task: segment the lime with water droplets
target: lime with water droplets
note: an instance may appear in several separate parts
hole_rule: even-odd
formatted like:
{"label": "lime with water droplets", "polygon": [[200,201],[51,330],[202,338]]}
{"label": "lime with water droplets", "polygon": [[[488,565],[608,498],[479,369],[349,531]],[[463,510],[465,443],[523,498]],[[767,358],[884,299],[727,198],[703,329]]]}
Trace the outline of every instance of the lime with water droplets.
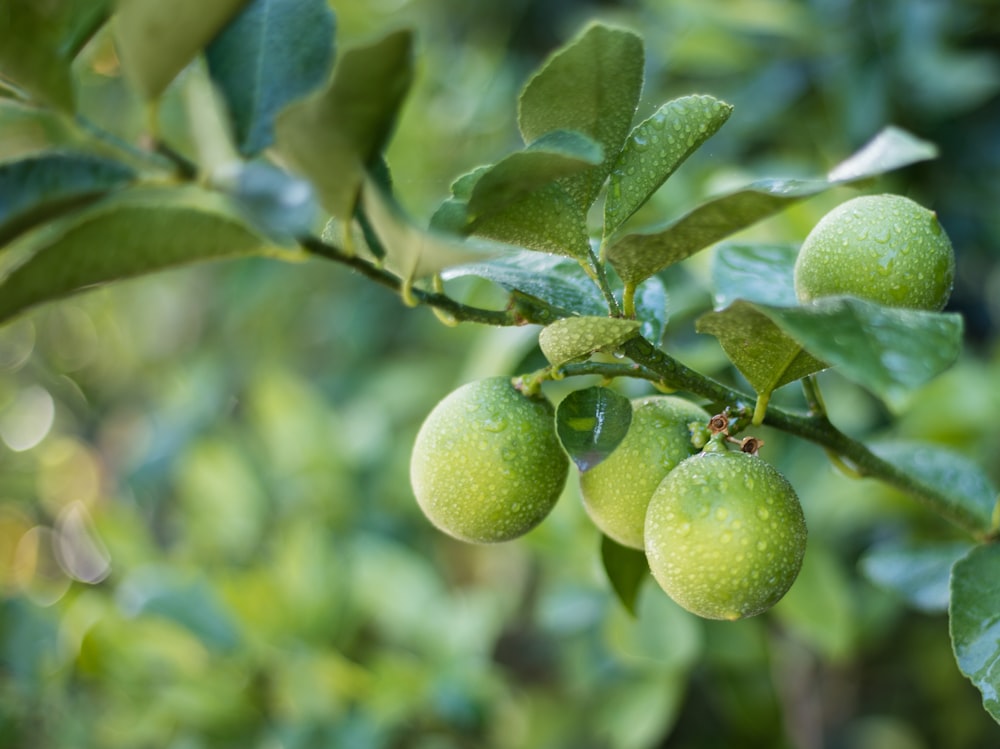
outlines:
{"label": "lime with water droplets", "polygon": [[829,296],[850,295],[888,306],[937,311],[944,307],[951,293],[955,271],[954,251],[934,212],[903,196],[884,194],[859,197],[845,202],[825,215],[805,239],[795,265],[794,278],[795,288],[800,301],[806,302]]}
{"label": "lime with water droplets", "polygon": [[469,383],[450,393],[431,411],[418,432],[411,455],[410,472],[411,485],[421,510],[436,527],[454,537],[472,543],[493,543],[511,540],[531,530],[549,514],[563,489],[570,464],[556,436],[553,406],[543,397],[528,397],[515,388],[508,377],[493,377]]}
{"label": "lime with water droplets", "polygon": [[755,455],[734,451],[701,453],[680,463],[659,485],[651,498],[645,521],[645,552],[654,577],[667,594],[682,607],[704,618],[731,620],[757,615],[774,605],[789,589],[800,571],[806,545],[807,531],[799,499],[788,481],[771,465]]}

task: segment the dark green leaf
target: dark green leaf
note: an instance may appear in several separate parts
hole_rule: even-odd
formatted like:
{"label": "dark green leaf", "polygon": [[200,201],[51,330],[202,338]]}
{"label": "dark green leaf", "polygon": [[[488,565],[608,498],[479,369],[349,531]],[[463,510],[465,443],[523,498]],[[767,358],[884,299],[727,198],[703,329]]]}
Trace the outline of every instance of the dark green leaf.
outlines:
{"label": "dark green leaf", "polygon": [[115,22],[116,41],[123,71],[142,96],[147,99],[157,99],[167,86],[241,10],[250,0],[174,0],[170,3],[159,0],[118,0]]}
{"label": "dark green leaf", "polygon": [[975,462],[960,454],[936,445],[903,441],[874,444],[870,446],[873,452],[885,460],[904,469],[912,476],[933,489],[941,496],[948,498],[955,513],[969,518],[971,522],[986,531],[994,530],[999,526],[997,489],[989,478]]}
{"label": "dark green leaf", "polygon": [[565,181],[567,189],[584,212],[593,203],[621,150],[629,131],[642,86],[644,59],[642,40],[632,32],[596,24],[590,26],[549,58],[525,86],[519,101],[519,125],[525,141],[529,143],[552,131],[567,130],[580,132],[596,141],[603,149],[603,162]]}
{"label": "dark green leaf", "polygon": [[712,263],[712,277],[715,307],[720,309],[728,306],[739,299],[747,301],[780,306],[797,306],[798,300],[795,292],[793,271],[798,252],[797,245],[773,244],[726,244],[719,246]]}
{"label": "dark green leaf", "polygon": [[556,415],[557,432],[564,448],[580,470],[585,471],[597,465],[607,458],[625,437],[632,420],[632,407],[628,398],[604,387],[592,387],[572,392],[559,403]]}
{"label": "dark green leaf", "polygon": [[984,708],[1000,723],[1000,545],[990,544],[974,548],[967,556],[955,563],[952,571],[949,627],[953,648],[959,668],[982,693]]}
{"label": "dark green leaf", "polygon": [[697,320],[696,331],[715,336],[731,361],[744,376],[757,393],[767,396],[779,387],[825,368],[825,364],[806,352],[799,343],[788,335],[754,303],[737,300],[724,310],[709,312]]}
{"label": "dark green leaf", "polygon": [[896,169],[933,157],[935,152],[931,146],[896,128],[888,128],[880,133],[856,154],[831,171],[827,178],[815,180],[765,180],[754,183],[740,190],[711,199],[679,218],[658,227],[609,239],[605,256],[627,284],[635,285],[656,272],[683,259],[802,200],[817,195],[834,186],[870,177],[888,170]]}
{"label": "dark green leaf", "polygon": [[931,613],[947,611],[949,601],[949,585],[952,566],[972,548],[973,544],[964,542],[941,544],[889,543],[870,549],[860,560],[860,569],[873,583],[895,593],[919,610]]}
{"label": "dark green leaf", "polygon": [[602,296],[590,278],[586,275],[577,261],[562,257],[532,252],[522,252],[513,255],[484,262],[453,267],[442,273],[444,280],[469,276],[476,276],[490,280],[508,291],[518,290],[546,301],[555,306],[584,315],[601,315],[607,308]]}
{"label": "dark green leaf", "polygon": [[836,367],[844,376],[865,387],[893,407],[900,407],[914,390],[942,372],[954,362],[961,350],[963,326],[961,315],[885,307],[855,298],[840,297],[819,300],[807,306],[787,308],[757,305],[760,310],[812,355]]}
{"label": "dark green leaf", "polygon": [[621,603],[628,612],[635,617],[638,593],[644,580],[648,577],[649,568],[644,552],[620,544],[602,533],[601,556],[603,567],[615,593]]}
{"label": "dark green leaf", "polygon": [[366,170],[386,146],[402,102],[411,85],[413,74],[412,34],[407,31],[396,31],[369,45],[346,51],[337,64],[330,84],[322,91],[290,105],[278,117],[275,130],[277,145],[282,152],[314,185],[324,208],[333,216],[343,221],[351,220],[357,203]]}
{"label": "dark green leaf", "polygon": [[544,135],[522,151],[511,154],[493,166],[475,173],[475,182],[468,199],[468,209],[472,220],[501,212],[505,208],[558,178],[579,172],[588,167],[600,163],[602,159],[601,147],[591,139],[578,133],[567,131],[555,131]]}
{"label": "dark green leaf", "polygon": [[80,207],[106,193],[131,181],[135,175],[131,169],[118,162],[92,155],[48,152],[20,160],[0,164],[0,248],[7,244],[11,239],[35,225],[74,208]]}
{"label": "dark green leaf", "polygon": [[233,197],[245,220],[259,231],[280,243],[287,243],[312,231],[319,211],[311,185],[305,181],[266,163],[254,162],[250,163],[237,163],[229,169],[213,174],[213,186],[227,192]]}
{"label": "dark green leaf", "polygon": [[274,142],[274,119],[286,105],[322,86],[327,80],[334,55],[335,17],[326,0],[251,0],[250,4],[207,46],[206,57],[211,77],[226,99],[236,132],[237,143],[242,153],[249,155],[256,154]]}
{"label": "dark green leaf", "polygon": [[654,276],[649,279],[641,285],[636,294],[635,302],[637,319],[642,322],[641,335],[648,340],[658,344],[662,341],[668,317],[668,298],[666,289],[662,281]]}
{"label": "dark green leaf", "polygon": [[0,282],[0,321],[4,321],[37,304],[59,298],[98,284],[148,273],[165,268],[202,260],[262,253],[267,249],[267,241],[248,228],[228,199],[219,194],[192,187],[179,188],[136,188],[118,193],[88,208],[29,235],[18,246],[18,252],[28,252],[28,259],[8,273]]}
{"label": "dark green leaf", "polygon": [[604,235],[609,236],[635,212],[669,177],[682,163],[723,125],[732,112],[732,106],[710,96],[695,95],[684,97],[665,103],[656,112],[633,129],[611,173],[604,215]]}
{"label": "dark green leaf", "polygon": [[611,351],[638,334],[641,323],[635,320],[594,316],[563,318],[543,329],[539,336],[539,344],[543,353],[551,364],[557,367],[572,361],[586,358],[597,351]]}

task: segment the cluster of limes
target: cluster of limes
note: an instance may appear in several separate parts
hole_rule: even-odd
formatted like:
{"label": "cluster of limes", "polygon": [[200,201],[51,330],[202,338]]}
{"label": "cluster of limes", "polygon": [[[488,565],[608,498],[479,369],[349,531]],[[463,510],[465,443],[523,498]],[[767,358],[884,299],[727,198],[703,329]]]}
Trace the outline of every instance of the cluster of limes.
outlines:
{"label": "cluster of limes", "polygon": [[[697,438],[715,420],[700,407],[677,396],[656,395],[632,401],[632,421],[624,439],[605,459],[579,475],[585,510],[603,533],[623,545],[644,551],[654,578],[675,601],[692,612],[708,618],[732,620],[755,615],[771,607],[786,593],[800,572],[808,534],[800,501],[789,482],[751,447],[732,448],[724,425],[714,427],[707,445]],[[451,393],[433,409],[418,433],[411,459],[411,483],[421,509],[436,527],[457,538],[474,544],[511,540],[531,530],[548,515],[565,487],[570,465],[556,433],[553,405],[542,395],[525,395],[506,377],[496,377],[472,382]],[[848,201],[822,219],[804,243],[795,268],[796,292],[803,303],[831,296],[849,295],[889,306],[940,310],[948,299],[954,274],[954,251],[932,212],[903,197],[881,194]]]}

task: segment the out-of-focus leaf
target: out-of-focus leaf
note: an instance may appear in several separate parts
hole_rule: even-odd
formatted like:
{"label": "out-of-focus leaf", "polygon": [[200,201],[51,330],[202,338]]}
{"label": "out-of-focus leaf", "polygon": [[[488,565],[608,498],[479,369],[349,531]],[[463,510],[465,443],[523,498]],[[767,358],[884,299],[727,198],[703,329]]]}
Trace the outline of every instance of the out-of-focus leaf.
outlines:
{"label": "out-of-focus leaf", "polygon": [[564,448],[581,472],[589,470],[607,458],[625,437],[632,420],[632,408],[629,399],[605,387],[592,387],[572,392],[562,400],[557,409],[556,422],[557,433]]}
{"label": "out-of-focus leaf", "polygon": [[802,345],[788,335],[754,303],[736,300],[724,310],[708,312],[696,321],[696,331],[715,336],[731,361],[744,376],[757,393],[767,396],[779,387],[826,368],[825,364],[804,350]]}
{"label": "out-of-focus leaf", "polygon": [[95,285],[202,260],[264,253],[269,243],[249,228],[226,196],[193,187],[124,190],[87,209],[25,237],[24,243],[31,256],[0,280],[0,321],[6,320],[34,305],[62,297]]}
{"label": "out-of-focus leaf", "polygon": [[732,106],[710,96],[692,95],[669,101],[632,130],[611,172],[604,214],[604,234],[609,237],[659,188],[682,163],[723,125],[732,112]]}
{"label": "out-of-focus leaf", "polygon": [[994,543],[975,547],[952,567],[949,625],[953,648],[959,668],[983,694],[983,705],[993,718],[1000,723],[1000,614],[1000,546]]}
{"label": "out-of-focus leaf", "polygon": [[224,102],[217,89],[212,83],[204,66],[195,64],[181,82],[183,102],[196,155],[196,162],[201,172],[209,174],[221,168],[232,168],[240,159],[232,134],[232,127]]}
{"label": "out-of-focus leaf", "polygon": [[243,163],[238,161],[229,168],[218,171],[212,175],[212,185],[230,194],[247,222],[269,237],[280,243],[287,243],[312,231],[319,212],[319,207],[310,183],[264,162]]}
{"label": "out-of-focus leaf", "polygon": [[643,582],[649,575],[649,566],[643,551],[621,545],[609,537],[602,534],[601,557],[605,572],[619,601],[630,614],[636,616],[636,605],[639,591]]}
{"label": "out-of-focus leaf", "polygon": [[369,45],[352,49],[344,53],[335,67],[332,79],[324,90],[292,104],[282,111],[275,124],[275,135],[278,148],[314,185],[324,208],[337,219],[348,222],[354,213],[366,171],[385,146],[394,126],[398,111],[411,84],[413,75],[413,44],[411,32],[398,30]]}
{"label": "out-of-focus leaf", "polygon": [[48,152],[23,159],[0,164],[0,249],[16,236],[37,224],[80,206],[130,182],[136,176],[132,170],[119,162],[92,155]]}
{"label": "out-of-focus leaf", "polygon": [[600,163],[602,159],[602,148],[589,137],[570,131],[554,131],[544,135],[523,150],[509,155],[491,167],[476,173],[474,186],[468,196],[468,210],[472,220],[497,213],[513,203],[553,181]]}
{"label": "out-of-focus leaf", "polygon": [[253,156],[274,142],[274,122],[278,114],[287,104],[312,92],[326,82],[334,55],[335,17],[326,0],[252,0],[207,47],[206,58],[212,79],[225,97],[235,127],[237,143],[242,153]]}
{"label": "out-of-focus leaf", "polygon": [[365,184],[362,196],[362,208],[386,253],[385,266],[405,280],[418,279],[438,273],[449,267],[480,261],[517,251],[511,246],[472,237],[460,237],[418,227],[404,214],[399,206],[370,181]]}
{"label": "out-of-focus leaf", "polygon": [[543,353],[552,365],[557,367],[572,361],[585,358],[596,352],[613,350],[629,339],[637,336],[641,326],[640,321],[615,318],[592,316],[563,318],[544,328],[539,335],[539,344]]}
{"label": "out-of-focus leaf", "polygon": [[934,151],[923,142],[894,127],[880,133],[857,153],[832,171],[830,177],[814,180],[794,180],[774,179],[755,182],[742,189],[710,199],[679,218],[658,227],[611,238],[607,244],[606,257],[627,284],[637,284],[654,273],[689,256],[802,200],[819,194],[834,186],[867,178],[888,170],[896,169],[934,157]]}
{"label": "out-of-focus leaf", "polygon": [[807,306],[789,308],[757,305],[758,309],[814,356],[837,368],[846,377],[861,385],[894,407],[900,407],[913,390],[942,372],[956,360],[962,345],[963,322],[960,315],[887,307],[850,297],[821,299]]}
{"label": "out-of-focus leaf", "polygon": [[929,613],[942,612],[948,610],[951,569],[956,561],[967,554],[974,544],[961,542],[942,544],[891,543],[878,546],[868,551],[860,561],[860,569],[873,583],[898,595],[916,608]]}
{"label": "out-of-focus leaf", "polygon": [[5,3],[0,13],[0,75],[43,103],[67,111],[73,111],[75,98],[70,65],[82,46],[105,20],[110,0],[61,0],[57,2],[41,2],[37,0],[12,0]]}
{"label": "out-of-focus leaf", "polygon": [[555,306],[584,315],[600,315],[607,310],[606,304],[594,283],[583,271],[579,262],[568,258],[532,252],[521,252],[507,257],[450,268],[441,274],[444,280],[462,277],[475,276],[490,280],[508,291],[517,290],[544,300]]}
{"label": "out-of-focus leaf", "polygon": [[0,98],[0,132],[4,132],[4,137],[0,139],[0,162],[19,158],[49,150],[55,147],[63,148],[75,146],[80,139],[67,120],[52,110],[39,107],[30,106],[14,100]]}
{"label": "out-of-focus leaf", "polygon": [[159,0],[118,0],[115,21],[115,36],[123,71],[144,98],[157,99],[172,81],[250,0],[175,0],[166,3]]}
{"label": "out-of-focus leaf", "polygon": [[727,307],[738,299],[747,301],[780,306],[796,306],[798,302],[794,287],[794,266],[798,253],[798,246],[789,244],[725,244],[719,246],[712,263],[712,279],[714,290],[714,302],[717,309]]}
{"label": "out-of-focus leaf", "polygon": [[565,180],[566,188],[584,212],[593,203],[619,154],[629,131],[642,86],[644,56],[642,39],[631,31],[594,24],[553,54],[527,83],[519,99],[519,126],[525,141],[529,143],[552,131],[567,130],[580,132],[596,141],[604,149],[601,163]]}
{"label": "out-of-focus leaf", "polygon": [[655,665],[663,672],[684,673],[694,665],[703,649],[703,635],[700,621],[675,603],[656,585],[641,586],[636,606],[637,616],[631,616],[622,607],[616,607],[609,616],[608,639],[611,651],[627,663]]}
{"label": "out-of-focus leaf", "polygon": [[1000,526],[997,489],[991,480],[975,462],[960,454],[937,445],[906,441],[895,441],[872,444],[869,448],[880,457],[900,467],[950,501],[952,513],[966,517],[972,524],[990,532]]}
{"label": "out-of-focus leaf", "polygon": [[684,701],[688,682],[686,673],[669,671],[665,673],[658,670],[640,671],[630,674],[625,680],[602,687],[602,697],[592,720],[596,723],[595,736],[602,740],[606,737],[609,743],[605,745],[617,749],[645,749],[660,744],[678,718]]}

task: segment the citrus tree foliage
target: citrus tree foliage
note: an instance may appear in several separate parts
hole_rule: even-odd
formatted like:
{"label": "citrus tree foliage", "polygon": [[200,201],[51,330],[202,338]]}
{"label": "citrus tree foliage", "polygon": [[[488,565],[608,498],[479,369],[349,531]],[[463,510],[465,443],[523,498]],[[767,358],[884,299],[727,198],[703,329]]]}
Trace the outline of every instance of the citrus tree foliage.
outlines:
{"label": "citrus tree foliage", "polygon": [[[821,446],[837,466],[891,486],[930,508],[964,538],[943,544],[912,542],[867,551],[860,566],[871,579],[926,610],[947,610],[957,668],[980,689],[987,712],[1000,721],[1000,639],[993,630],[1000,614],[997,491],[979,466],[941,446],[898,442],[864,445],[832,425],[813,375],[829,368],[868,391],[892,413],[902,413],[913,394],[946,371],[960,355],[964,323],[956,313],[892,308],[848,295],[800,304],[792,279],[797,246],[732,240],[734,235],[809,198],[936,157],[935,146],[888,125],[824,175],[752,181],[653,223],[642,209],[661,186],[733,116],[733,106],[707,94],[688,95],[662,103],[637,122],[645,67],[643,39],[631,30],[596,23],[588,25],[528,77],[515,106],[522,145],[506,156],[456,177],[449,195],[426,224],[409,215],[395,195],[387,150],[415,74],[415,38],[404,28],[360,44],[335,46],[336,18],[322,0],[234,0],[29,3],[15,0],[0,17],[0,214],[0,322],[10,326],[32,309],[104,284],[200,261],[253,256],[275,259],[309,274],[306,262],[331,261],[399,295],[407,305],[431,307],[444,322],[539,327],[540,369],[520,373],[528,388],[598,374],[603,385],[577,388],[558,407],[554,420],[562,447],[582,471],[611,455],[630,425],[632,406],[606,385],[629,377],[675,391],[731,417],[733,433],[761,425]],[[122,141],[78,116],[74,58],[94,34],[111,35],[126,80],[150,116],[141,146]],[[716,307],[702,310],[693,328],[715,338],[750,391],[716,381],[674,359],[667,329],[676,265],[715,247],[711,276]],[[131,616],[154,611],[178,623],[210,652],[235,649],[240,636],[199,580],[152,567],[119,591]],[[598,555],[623,608],[639,616],[637,628],[650,607],[644,555],[603,537]],[[635,635],[642,656],[670,660],[679,673],[689,667],[682,622],[669,643],[652,631]],[[819,551],[788,598],[789,617],[809,620],[810,596],[827,583]],[[678,704],[672,688],[650,682],[616,694],[621,705]],[[470,277],[497,289],[506,303],[482,307],[456,295]],[[318,679],[365,684],[350,662],[309,663]],[[420,575],[360,539],[357,558],[377,560],[387,574]],[[772,405],[772,393],[801,380],[807,396],[803,408]],[[61,517],[67,533],[90,540],[94,566],[103,558],[84,517]],[[176,97],[185,122],[166,127],[156,113],[167,95]],[[225,444],[215,444],[205,457],[208,474],[233,458]],[[305,527],[302,546],[325,554]],[[119,636],[157,638],[162,633],[152,624],[149,632]]]}

